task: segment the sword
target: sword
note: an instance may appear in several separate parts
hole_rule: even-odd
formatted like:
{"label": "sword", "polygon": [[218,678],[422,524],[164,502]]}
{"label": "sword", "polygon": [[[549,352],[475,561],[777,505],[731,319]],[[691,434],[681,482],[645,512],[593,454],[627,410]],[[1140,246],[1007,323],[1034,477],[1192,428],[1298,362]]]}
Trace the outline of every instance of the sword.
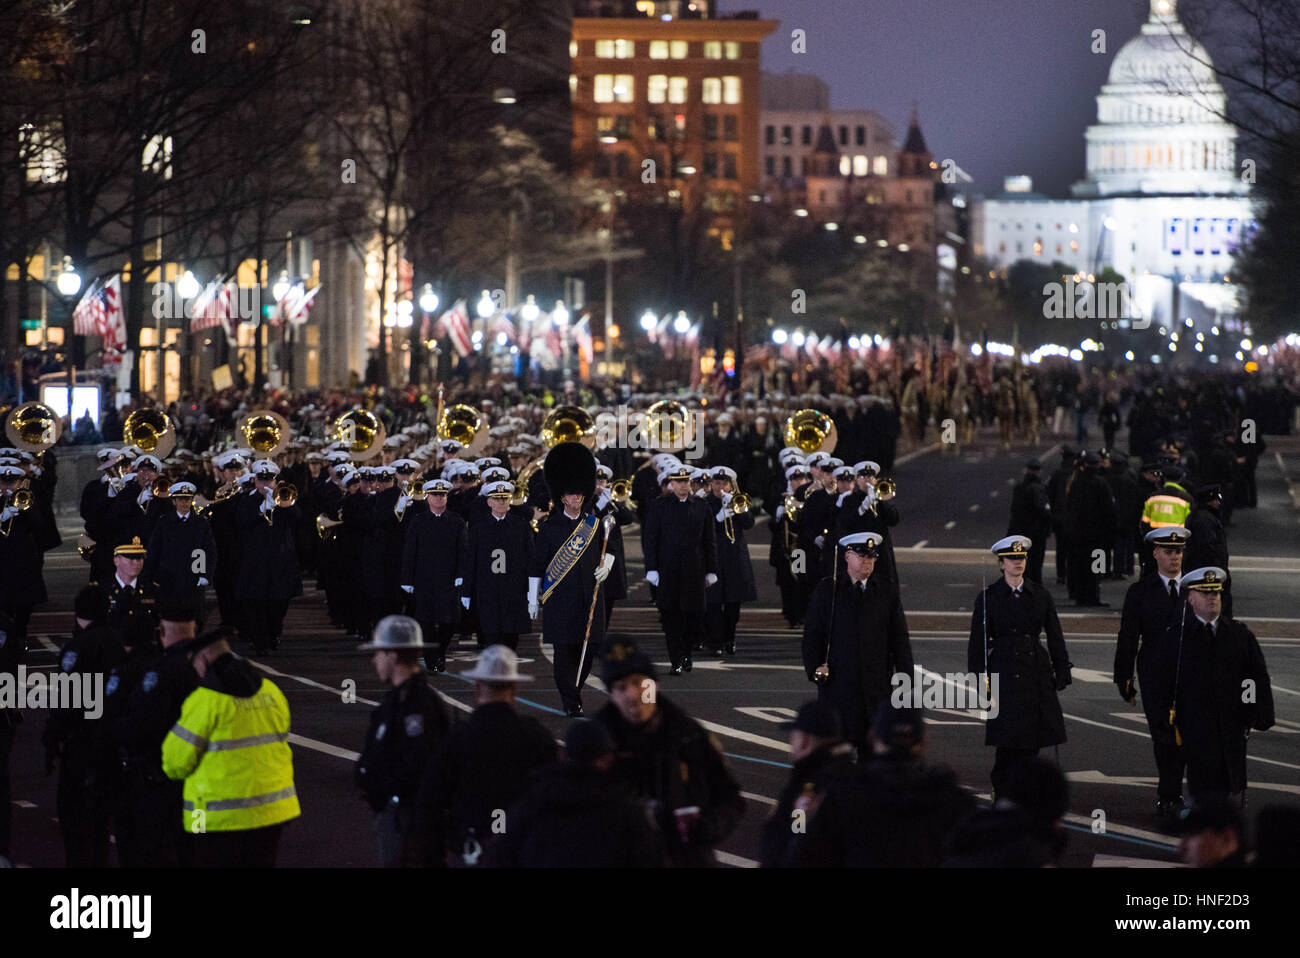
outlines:
{"label": "sword", "polygon": [[838,552],[838,542],[834,547],[834,554],[832,584],[832,598],[831,611],[828,629],[826,652],[826,660],[814,672],[814,681],[818,684],[824,684],[830,678],[829,661],[829,649],[831,640],[833,636],[834,618],[837,594]]}
{"label": "sword", "polygon": [[[594,611],[597,600],[601,582],[597,581],[594,585],[583,643],[579,659],[576,687],[580,693],[583,683],[582,671],[594,616]],[[612,514],[605,517],[602,524],[603,528],[603,539],[599,565],[606,553],[611,528],[614,523],[614,518]]]}
{"label": "sword", "polygon": [[1175,744],[1179,746],[1183,745],[1180,732],[1175,723],[1176,715],[1176,703],[1181,670],[1181,662],[1186,622],[1186,608],[1183,608],[1180,623],[1180,632],[1179,649],[1176,667],[1175,684],[1169,712],[1169,722],[1175,733]]}
{"label": "sword", "polygon": [[982,581],[981,604],[983,616],[983,637],[986,690],[986,700],[991,701],[991,689],[988,665],[987,607],[986,574],[982,573]]}

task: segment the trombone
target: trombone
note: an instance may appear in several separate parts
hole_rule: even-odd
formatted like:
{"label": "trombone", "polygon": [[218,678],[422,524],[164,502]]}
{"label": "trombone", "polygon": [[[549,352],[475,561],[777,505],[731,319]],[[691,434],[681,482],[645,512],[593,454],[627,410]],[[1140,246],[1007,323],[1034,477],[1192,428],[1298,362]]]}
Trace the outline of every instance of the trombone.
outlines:
{"label": "trombone", "polygon": [[[423,490],[424,482],[420,481],[412,484],[405,496],[412,500],[423,498]],[[403,503],[403,496],[399,495],[397,504],[394,505],[393,512],[398,521],[402,521],[407,507]],[[318,532],[319,530],[319,522],[322,517],[318,517]]]}
{"label": "trombone", "polygon": [[[24,488],[5,494],[0,500],[0,511],[12,507],[20,512],[25,512],[31,508],[34,500],[30,490]],[[0,534],[8,538],[12,528],[13,518],[11,518],[0,524]]]}
{"label": "trombone", "polygon": [[609,493],[612,501],[621,506],[631,505],[635,506],[635,502],[631,499],[631,491],[632,485],[630,480],[625,478],[620,478],[609,484]]}
{"label": "trombone", "polygon": [[324,540],[332,538],[337,531],[336,527],[342,524],[342,520],[332,519],[323,513],[317,516],[316,525],[316,530],[320,539]]}
{"label": "trombone", "polygon": [[896,495],[896,483],[892,478],[882,477],[876,483],[869,493],[868,508],[873,515],[877,514],[876,503],[891,501]]}
{"label": "trombone", "polygon": [[752,505],[751,499],[746,493],[735,493],[726,507],[728,513],[723,522],[724,529],[729,541],[735,544],[733,517],[749,513]]}

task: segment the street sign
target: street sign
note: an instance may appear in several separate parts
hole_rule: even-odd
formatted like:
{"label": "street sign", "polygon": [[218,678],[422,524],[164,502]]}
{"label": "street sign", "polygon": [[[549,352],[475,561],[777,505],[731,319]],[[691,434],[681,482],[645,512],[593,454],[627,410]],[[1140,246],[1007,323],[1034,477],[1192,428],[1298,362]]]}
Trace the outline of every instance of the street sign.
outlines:
{"label": "street sign", "polygon": [[24,319],[20,321],[20,328],[23,330],[37,330],[41,328],[41,321],[38,319]]}

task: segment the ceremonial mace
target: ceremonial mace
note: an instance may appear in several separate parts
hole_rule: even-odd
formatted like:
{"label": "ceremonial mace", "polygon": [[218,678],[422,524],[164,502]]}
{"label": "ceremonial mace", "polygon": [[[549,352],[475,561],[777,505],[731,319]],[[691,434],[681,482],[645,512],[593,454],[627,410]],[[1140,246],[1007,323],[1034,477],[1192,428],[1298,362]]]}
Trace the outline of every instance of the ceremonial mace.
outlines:
{"label": "ceremonial mace", "polygon": [[[578,664],[578,669],[576,681],[576,688],[580,693],[583,682],[582,671],[594,616],[594,611],[602,581],[597,581],[593,590],[584,638]],[[612,514],[603,519],[603,538],[599,566],[605,556],[609,539],[610,530],[616,520]]]}

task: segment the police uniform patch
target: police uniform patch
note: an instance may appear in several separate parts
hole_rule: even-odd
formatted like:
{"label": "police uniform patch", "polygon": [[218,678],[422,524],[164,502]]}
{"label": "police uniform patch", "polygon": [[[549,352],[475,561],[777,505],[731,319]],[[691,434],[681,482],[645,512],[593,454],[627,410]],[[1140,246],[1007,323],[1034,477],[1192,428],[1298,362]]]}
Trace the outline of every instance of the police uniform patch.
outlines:
{"label": "police uniform patch", "polygon": [[118,687],[119,683],[119,676],[115,674],[109,676],[109,678],[106,684],[106,694],[110,695],[114,694]]}
{"label": "police uniform patch", "polygon": [[158,682],[158,673],[155,671],[150,671],[145,674],[141,682],[141,687],[144,692],[151,692],[156,686]]}
{"label": "police uniform patch", "polygon": [[61,669],[65,672],[70,672],[75,666],[78,657],[76,651],[66,651],[61,659]]}
{"label": "police uniform patch", "polygon": [[416,713],[417,714],[408,715],[405,720],[405,726],[406,734],[410,737],[420,736],[424,730],[424,718],[422,714]]}
{"label": "police uniform patch", "polygon": [[386,732],[386,724],[382,723],[377,727],[376,733],[376,741],[382,740]]}

